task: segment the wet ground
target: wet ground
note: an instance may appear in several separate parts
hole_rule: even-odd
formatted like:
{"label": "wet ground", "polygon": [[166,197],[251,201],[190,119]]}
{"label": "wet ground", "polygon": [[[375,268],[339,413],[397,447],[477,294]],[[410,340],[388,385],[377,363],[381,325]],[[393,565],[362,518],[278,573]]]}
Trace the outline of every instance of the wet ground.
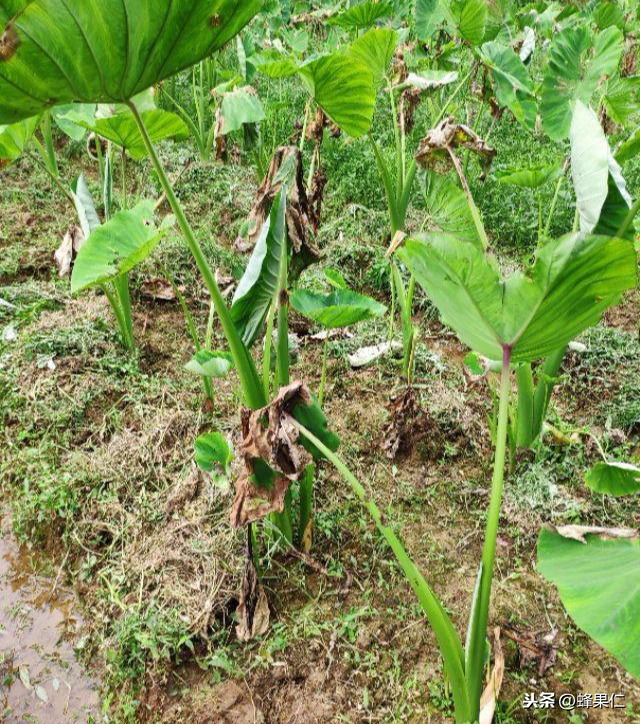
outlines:
{"label": "wet ground", "polygon": [[99,721],[99,701],[96,684],[77,661],[73,646],[78,643],[82,624],[73,595],[63,589],[59,582],[38,576],[31,565],[31,555],[26,549],[20,548],[11,533],[9,520],[0,518],[0,723],[5,724],[91,724]]}

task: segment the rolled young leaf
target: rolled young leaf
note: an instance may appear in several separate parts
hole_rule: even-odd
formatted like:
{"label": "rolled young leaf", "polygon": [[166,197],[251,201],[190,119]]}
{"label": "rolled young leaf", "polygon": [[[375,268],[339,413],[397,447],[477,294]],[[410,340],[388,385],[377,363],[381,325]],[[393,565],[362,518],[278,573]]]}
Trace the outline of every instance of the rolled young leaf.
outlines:
{"label": "rolled young leaf", "polygon": [[99,0],[33,0],[29,3],[1,0],[2,17],[12,19],[0,27],[0,124],[12,123],[40,113],[47,108],[72,102],[124,102],[149,87],[210,55],[238,33],[261,8],[262,0]]}

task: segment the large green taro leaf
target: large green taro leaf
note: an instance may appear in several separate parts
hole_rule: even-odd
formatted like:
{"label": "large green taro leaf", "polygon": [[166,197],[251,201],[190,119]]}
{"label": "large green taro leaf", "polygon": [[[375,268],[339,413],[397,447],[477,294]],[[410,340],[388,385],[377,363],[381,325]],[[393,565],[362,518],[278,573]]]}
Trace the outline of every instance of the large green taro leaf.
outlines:
{"label": "large green taro leaf", "polygon": [[586,543],[564,537],[554,530],[544,529],[541,533],[538,542],[538,569],[545,578],[556,585],[564,606],[580,628],[618,659],[633,676],[640,677],[640,538],[617,538],[609,539],[594,535],[585,535]]}
{"label": "large green taro leaf", "polygon": [[261,0],[32,0],[28,3],[11,0],[0,0],[0,20],[11,17],[0,40],[0,125],[39,114],[45,108],[72,102],[124,102],[147,88],[208,56],[237,34],[262,6]]}
{"label": "large green taro leaf", "polygon": [[399,255],[438,308],[445,322],[454,329],[462,341],[476,351],[493,360],[502,360],[503,348],[511,347],[511,362],[532,362],[562,348],[583,331],[597,322],[604,311],[618,300],[622,292],[635,287],[637,279],[637,258],[633,245],[627,241],[605,236],[572,234],[548,243],[538,251],[534,265],[526,273],[518,272],[503,281],[495,263],[476,246],[451,235],[434,233],[420,240],[407,240]]}

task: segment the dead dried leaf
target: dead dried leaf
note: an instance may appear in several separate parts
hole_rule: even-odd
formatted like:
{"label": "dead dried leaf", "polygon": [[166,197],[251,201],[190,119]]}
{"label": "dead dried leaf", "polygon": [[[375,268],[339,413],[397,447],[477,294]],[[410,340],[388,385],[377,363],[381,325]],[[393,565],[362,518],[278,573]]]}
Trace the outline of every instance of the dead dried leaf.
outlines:
{"label": "dead dried leaf", "polygon": [[[244,462],[244,473],[236,482],[236,497],[231,513],[231,524],[237,528],[263,518],[273,512],[283,512],[286,493],[291,483],[298,480],[311,460],[311,456],[299,442],[299,432],[291,422],[290,411],[300,403],[307,405],[311,403],[311,393],[299,380],[282,389],[274,400],[267,406],[256,411],[244,411],[242,418],[243,440],[238,451]],[[263,482],[268,476],[272,477],[267,487],[255,484],[258,478]]]}
{"label": "dead dried leaf", "polygon": [[555,641],[558,631],[552,631],[548,633],[540,632],[519,631],[515,629],[505,629],[504,634],[518,645],[520,669],[533,665],[537,668],[538,676],[542,677],[555,663],[557,656],[557,648]]}
{"label": "dead dried leaf", "polygon": [[[320,253],[316,248],[313,238],[316,234],[319,222],[319,198],[309,198],[305,187],[302,157],[300,149],[291,145],[277,148],[266,176],[256,195],[248,220],[248,230],[245,236],[239,235],[233,247],[238,252],[247,252],[252,251],[271,210],[274,199],[281,190],[285,182],[291,177],[291,173],[286,173],[287,167],[292,166],[294,182],[288,186],[288,200],[286,214],[288,234],[294,250],[290,271],[291,278],[296,280],[306,267],[320,259]],[[314,184],[314,194],[322,196],[325,183],[319,178]]]}
{"label": "dead dried leaf", "polygon": [[586,544],[586,540],[585,536],[588,534],[597,535],[604,538],[611,539],[621,538],[626,539],[631,539],[638,536],[638,531],[626,528],[608,528],[593,526],[566,525],[564,526],[550,527],[560,535],[566,538],[575,540]]}
{"label": "dead dried leaf", "polygon": [[360,368],[368,365],[391,352],[398,352],[402,350],[402,345],[397,342],[385,342],[377,345],[360,348],[353,354],[348,356],[348,362],[352,368]]}
{"label": "dead dried leaf", "polygon": [[60,278],[69,276],[74,259],[86,240],[81,228],[75,225],[70,225],[59,248],[55,252],[54,257]]}
{"label": "dead dried leaf", "polygon": [[489,681],[481,697],[480,706],[479,724],[492,724],[499,694],[502,685],[505,669],[505,661],[500,639],[500,628],[496,627],[494,631],[494,667],[490,675]]}
{"label": "dead dried leaf", "polygon": [[394,460],[401,450],[405,450],[410,447],[412,443],[423,431],[425,427],[425,416],[414,388],[408,386],[401,394],[392,399],[388,407],[390,421],[383,431],[382,448],[390,460]]}
{"label": "dead dried leaf", "polygon": [[415,157],[419,165],[433,170],[439,173],[446,173],[454,167],[454,154],[457,149],[467,149],[477,154],[485,171],[489,168],[497,151],[491,147],[474,131],[466,125],[456,123],[451,117],[441,122],[436,128],[430,130],[420,143],[418,150]]}
{"label": "dead dried leaf", "polygon": [[169,280],[157,277],[144,281],[141,285],[140,291],[142,296],[149,299],[161,301],[174,301],[176,298],[176,294],[174,289]]}
{"label": "dead dried leaf", "polygon": [[255,566],[251,558],[248,558],[245,566],[240,599],[237,611],[239,622],[236,628],[236,633],[239,640],[245,642],[265,634],[269,626],[270,614],[267,597],[264,588],[259,580]]}

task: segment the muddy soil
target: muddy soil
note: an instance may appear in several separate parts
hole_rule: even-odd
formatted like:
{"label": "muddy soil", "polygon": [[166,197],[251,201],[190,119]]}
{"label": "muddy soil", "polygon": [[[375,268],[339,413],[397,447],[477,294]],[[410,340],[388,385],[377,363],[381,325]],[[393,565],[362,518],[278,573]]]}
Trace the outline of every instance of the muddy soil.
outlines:
{"label": "muddy soil", "polygon": [[38,576],[32,565],[30,551],[19,546],[11,533],[10,522],[6,516],[0,521],[0,721],[4,724],[80,724],[98,721],[100,708],[96,682],[78,662],[74,650],[82,631],[83,622],[77,611],[77,602],[72,594],[62,589],[56,581]]}

